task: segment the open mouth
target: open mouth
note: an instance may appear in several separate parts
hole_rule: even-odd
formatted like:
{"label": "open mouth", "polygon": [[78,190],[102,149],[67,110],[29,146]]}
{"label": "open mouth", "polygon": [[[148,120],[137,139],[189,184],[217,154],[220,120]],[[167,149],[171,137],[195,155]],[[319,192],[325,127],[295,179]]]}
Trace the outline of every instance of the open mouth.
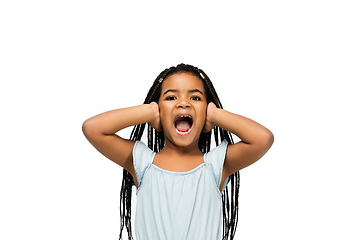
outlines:
{"label": "open mouth", "polygon": [[178,115],[177,117],[176,115],[174,122],[176,131],[181,134],[186,134],[190,132],[192,128],[193,122],[193,120],[191,116],[189,115]]}

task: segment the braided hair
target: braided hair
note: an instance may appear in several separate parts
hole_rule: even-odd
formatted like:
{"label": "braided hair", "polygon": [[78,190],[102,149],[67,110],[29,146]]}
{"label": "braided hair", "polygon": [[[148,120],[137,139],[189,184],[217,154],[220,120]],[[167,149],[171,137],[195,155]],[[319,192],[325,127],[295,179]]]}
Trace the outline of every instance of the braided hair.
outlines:
{"label": "braided hair", "polygon": [[[220,101],[212,83],[204,71],[193,66],[185,64],[180,64],[175,67],[171,67],[161,72],[157,78],[156,78],[145,99],[144,104],[148,104],[152,102],[158,102],[160,95],[162,82],[168,77],[176,73],[182,73],[184,72],[192,74],[202,80],[205,88],[208,103],[213,102],[217,108],[222,108]],[[228,239],[232,240],[234,237],[238,220],[238,201],[240,180],[240,176],[239,172],[236,172],[229,177],[231,185],[229,192],[228,185],[222,193],[223,223],[223,240]],[[132,187],[134,184],[131,174],[124,169],[123,172],[123,177],[120,195],[120,232],[119,239],[122,239],[122,232],[125,225],[128,235],[128,240],[133,239],[132,235],[131,218],[131,207]],[[226,139],[229,144],[234,144],[231,134],[223,129],[215,126],[213,130],[208,133],[201,133],[198,144],[198,146],[201,152],[205,153],[210,151],[211,143],[211,135],[213,131],[216,145],[217,147],[219,144],[219,137],[221,141]],[[163,132],[157,132],[148,124],[148,130],[147,137],[148,143],[148,147],[155,152],[161,151],[165,144],[165,140]],[[143,134],[146,123],[134,126],[129,140],[139,141]]]}

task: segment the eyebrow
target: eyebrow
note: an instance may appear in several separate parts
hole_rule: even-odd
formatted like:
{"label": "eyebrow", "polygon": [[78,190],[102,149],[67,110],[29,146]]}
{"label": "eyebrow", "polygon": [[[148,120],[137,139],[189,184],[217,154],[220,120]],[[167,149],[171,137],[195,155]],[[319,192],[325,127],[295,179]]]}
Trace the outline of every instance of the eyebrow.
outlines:
{"label": "eyebrow", "polygon": [[[190,93],[198,92],[203,95],[205,95],[198,89],[192,89],[187,92]],[[169,90],[165,91],[163,95],[164,95],[169,92],[179,92],[179,90],[175,89],[167,89]]]}

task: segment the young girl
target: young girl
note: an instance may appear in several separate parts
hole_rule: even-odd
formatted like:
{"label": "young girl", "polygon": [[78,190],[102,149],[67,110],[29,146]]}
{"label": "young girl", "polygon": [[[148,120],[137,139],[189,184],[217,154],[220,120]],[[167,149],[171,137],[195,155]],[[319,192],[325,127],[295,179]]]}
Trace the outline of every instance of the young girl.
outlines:
{"label": "young girl", "polygon": [[[106,112],[86,120],[83,124],[83,131],[86,137],[95,148],[108,158],[124,168],[123,181],[121,192],[121,221],[120,240],[124,224],[127,228],[128,238],[132,240],[131,223],[131,190],[134,183],[137,189],[137,201],[135,221],[135,234],[137,240],[149,239],[153,240],[198,239],[214,240],[234,238],[237,223],[238,209],[239,170],[251,165],[263,156],[271,146],[274,138],[272,133],[261,125],[245,117],[223,110],[215,90],[210,80],[203,71],[190,65],[181,64],[165,70],[156,78],[143,105]],[[135,125],[129,141],[116,135],[119,130]],[[146,122],[148,126],[148,146],[140,141]],[[210,151],[210,143],[212,131],[217,147]],[[231,204],[229,204],[229,195],[226,185],[231,180]],[[230,132],[242,140],[234,145]],[[222,141],[219,145],[219,136]]]}

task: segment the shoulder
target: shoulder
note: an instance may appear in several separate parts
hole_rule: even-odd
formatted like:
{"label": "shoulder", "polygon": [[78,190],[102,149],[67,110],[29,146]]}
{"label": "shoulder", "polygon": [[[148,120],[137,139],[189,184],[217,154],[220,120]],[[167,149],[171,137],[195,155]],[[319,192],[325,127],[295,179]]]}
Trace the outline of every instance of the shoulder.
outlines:
{"label": "shoulder", "polygon": [[224,161],[225,160],[228,144],[227,140],[224,140],[216,147],[209,152],[205,154],[205,162],[213,163],[214,162]]}
{"label": "shoulder", "polygon": [[136,141],[134,144],[133,149],[133,156],[138,155],[144,155],[153,153],[153,151],[149,148],[148,148],[144,142],[140,141]]}
{"label": "shoulder", "polygon": [[148,166],[152,164],[155,154],[152,150],[145,145],[146,144],[141,141],[136,141],[133,148],[133,164],[138,184],[138,187],[141,183],[141,181],[146,170]]}
{"label": "shoulder", "polygon": [[218,188],[221,186],[222,180],[224,161],[225,161],[228,144],[227,140],[224,140],[221,144],[204,155],[204,160],[207,165],[209,165]]}
{"label": "shoulder", "polygon": [[149,148],[141,141],[136,141],[134,145],[132,153],[133,155],[133,160],[135,168],[136,171],[136,167],[143,164],[147,164],[152,162],[153,155],[156,153],[154,152]]}

